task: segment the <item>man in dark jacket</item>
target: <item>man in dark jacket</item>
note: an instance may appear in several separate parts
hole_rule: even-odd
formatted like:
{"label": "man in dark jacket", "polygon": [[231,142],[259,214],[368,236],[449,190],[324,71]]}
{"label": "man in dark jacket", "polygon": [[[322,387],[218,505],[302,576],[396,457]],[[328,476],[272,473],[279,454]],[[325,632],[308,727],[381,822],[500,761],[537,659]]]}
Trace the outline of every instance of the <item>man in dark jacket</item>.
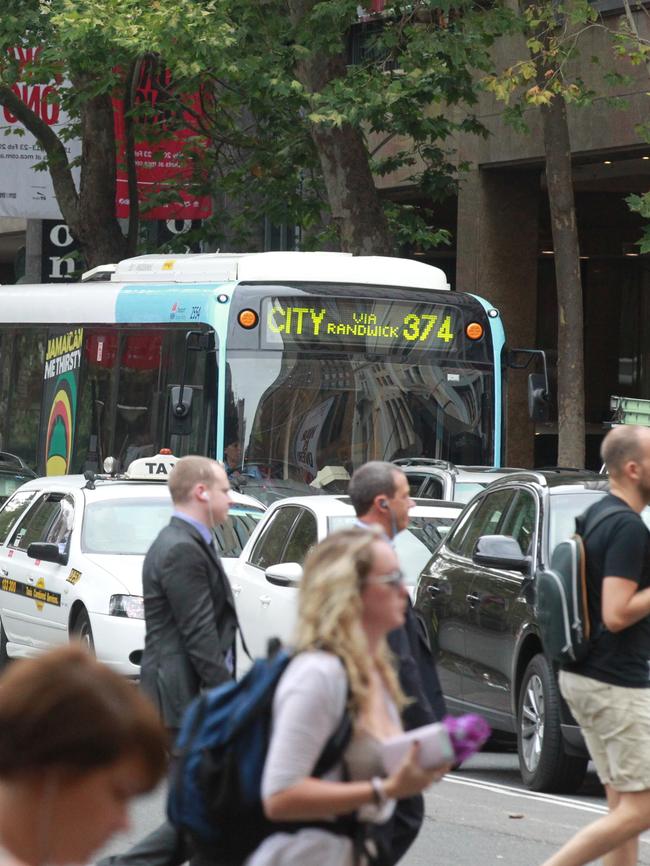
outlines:
{"label": "man in dark jacket", "polygon": [[[177,462],[170,474],[169,487],[175,510],[168,525],[161,531],[146,555],[143,567],[143,587],[146,633],[141,669],[141,686],[157,706],[172,739],[177,734],[185,707],[200,691],[223,683],[235,675],[235,641],[238,624],[231,588],[217,556],[212,528],[228,518],[230,486],[225,471],[216,461],[201,456],[185,456]],[[99,861],[98,866],[178,866],[189,858],[186,846],[172,825],[165,822],[126,853]]]}
{"label": "man in dark jacket", "polygon": [[[405,694],[414,700],[404,710],[403,721],[407,730],[440,720],[447,713],[433,657],[431,653],[425,631],[409,602],[404,626],[388,635],[388,644],[398,658],[400,684]],[[383,461],[371,461],[358,468],[351,477],[348,492],[360,526],[379,525],[390,541],[408,526],[408,512],[413,505],[406,476],[397,466]],[[411,845],[418,834],[424,815],[424,804],[422,795],[399,801],[392,820],[376,828],[375,840],[380,850],[380,866],[391,866],[399,861]]]}
{"label": "man in dark jacket", "polygon": [[165,724],[173,734],[177,731],[185,708],[200,690],[218,685],[234,676],[237,618],[231,588],[216,553],[212,527],[225,521],[228,515],[230,486],[225,472],[216,462],[204,457],[190,456],[180,459],[170,474],[169,487],[175,509],[169,524],[159,534],[145,557],[143,568],[143,586],[146,635],[141,670],[141,685],[158,707]]}

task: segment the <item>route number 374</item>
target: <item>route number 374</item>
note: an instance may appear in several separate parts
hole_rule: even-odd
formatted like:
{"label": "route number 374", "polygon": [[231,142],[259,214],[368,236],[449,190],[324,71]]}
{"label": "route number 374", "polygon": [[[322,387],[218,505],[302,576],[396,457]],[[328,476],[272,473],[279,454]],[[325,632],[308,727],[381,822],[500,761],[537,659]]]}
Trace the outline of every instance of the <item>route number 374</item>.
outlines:
{"label": "route number 374", "polygon": [[[418,341],[424,341],[431,335],[438,321],[438,315],[428,314],[417,315],[413,313],[405,316],[403,321],[404,327],[402,333],[405,340],[413,342]],[[434,337],[448,343],[454,339],[454,335],[451,329],[451,316],[446,316],[440,324],[435,332]]]}

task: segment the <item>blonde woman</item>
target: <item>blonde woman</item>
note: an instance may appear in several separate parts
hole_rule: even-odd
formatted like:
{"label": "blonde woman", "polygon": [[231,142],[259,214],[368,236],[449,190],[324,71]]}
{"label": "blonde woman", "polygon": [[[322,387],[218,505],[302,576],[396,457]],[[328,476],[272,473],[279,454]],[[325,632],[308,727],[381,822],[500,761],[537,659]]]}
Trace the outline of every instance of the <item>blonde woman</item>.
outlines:
{"label": "blonde woman", "polygon": [[[381,822],[389,819],[396,800],[417,794],[443,775],[443,770],[422,770],[417,759],[417,746],[394,775],[385,777],[380,755],[380,741],[401,732],[400,711],[405,702],[386,647],[386,634],[404,623],[407,595],[394,550],[380,532],[352,529],[333,534],[316,547],[306,559],[300,593],[295,649],[297,653],[283,675],[274,696],[271,738],[261,786],[265,811],[271,821],[320,823],[321,827],[307,826],[295,833],[279,832],[267,838],[247,861],[247,866],[268,866],[317,863],[321,866],[346,866],[366,862],[351,839],[326,828],[336,817],[355,813],[360,822]],[[354,720],[353,735],[340,763],[320,779],[311,775],[324,747],[339,726],[347,704]]]}

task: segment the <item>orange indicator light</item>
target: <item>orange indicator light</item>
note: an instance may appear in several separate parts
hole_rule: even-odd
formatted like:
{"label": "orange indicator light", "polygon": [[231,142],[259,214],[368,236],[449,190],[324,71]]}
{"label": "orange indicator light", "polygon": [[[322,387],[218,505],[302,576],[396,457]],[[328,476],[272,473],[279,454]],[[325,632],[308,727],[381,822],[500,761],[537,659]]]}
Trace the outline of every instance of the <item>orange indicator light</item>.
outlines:
{"label": "orange indicator light", "polygon": [[471,340],[479,340],[483,335],[484,331],[483,327],[480,323],[476,322],[470,322],[466,327],[465,332],[467,337]]}
{"label": "orange indicator light", "polygon": [[258,323],[258,315],[254,310],[248,309],[244,309],[238,315],[238,321],[241,327],[245,329],[253,329]]}

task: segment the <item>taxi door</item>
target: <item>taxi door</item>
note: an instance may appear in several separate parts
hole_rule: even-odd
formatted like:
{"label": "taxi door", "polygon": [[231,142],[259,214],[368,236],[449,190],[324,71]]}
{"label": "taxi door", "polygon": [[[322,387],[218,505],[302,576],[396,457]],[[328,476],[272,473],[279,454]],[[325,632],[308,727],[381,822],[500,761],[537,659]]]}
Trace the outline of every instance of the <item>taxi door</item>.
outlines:
{"label": "taxi door", "polygon": [[41,649],[68,642],[67,623],[68,613],[62,586],[70,573],[70,566],[36,560],[27,556],[27,549],[32,542],[59,543],[61,551],[68,545],[74,513],[74,500],[62,493],[49,491],[41,496],[18,524],[9,539],[0,588],[3,624],[9,641],[29,647]]}

